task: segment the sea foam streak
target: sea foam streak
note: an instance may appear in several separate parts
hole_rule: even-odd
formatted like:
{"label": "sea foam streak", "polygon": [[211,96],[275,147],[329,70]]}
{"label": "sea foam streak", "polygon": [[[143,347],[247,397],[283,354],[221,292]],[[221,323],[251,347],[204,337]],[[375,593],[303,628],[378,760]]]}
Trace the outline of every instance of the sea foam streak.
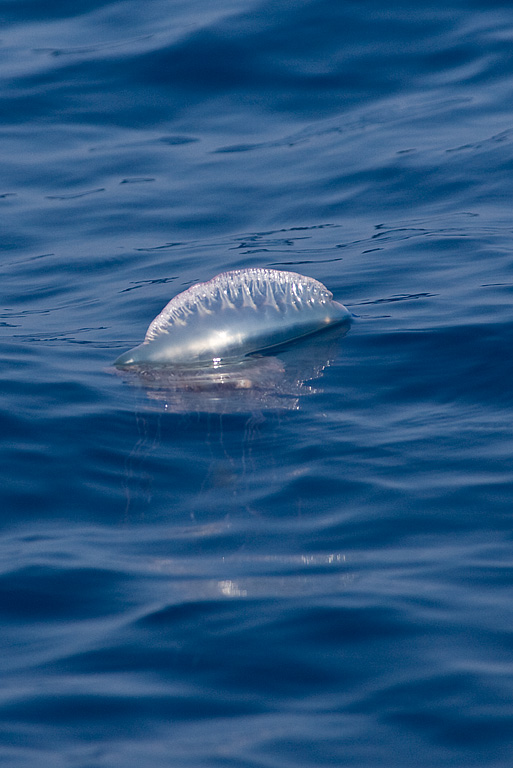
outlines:
{"label": "sea foam streak", "polygon": [[349,312],[344,306],[333,300],[333,295],[322,283],[296,273],[260,268],[252,268],[222,273],[208,282],[196,284],[172,299],[149,326],[143,343],[120,356],[114,363],[119,366],[146,364],[191,365],[238,359],[252,353],[265,350],[349,320]]}

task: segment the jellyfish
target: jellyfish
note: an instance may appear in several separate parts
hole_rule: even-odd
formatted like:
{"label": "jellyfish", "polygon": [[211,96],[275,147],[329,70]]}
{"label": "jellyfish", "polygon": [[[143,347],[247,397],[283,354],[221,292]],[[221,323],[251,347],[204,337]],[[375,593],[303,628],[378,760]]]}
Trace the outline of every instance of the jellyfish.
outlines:
{"label": "jellyfish", "polygon": [[233,363],[255,353],[260,353],[335,326],[348,323],[350,314],[343,305],[333,300],[333,295],[323,284],[312,278],[291,272],[260,268],[250,268],[225,272],[207,282],[196,284],[173,298],[151,323],[141,344],[119,356],[115,362],[116,367],[164,365],[169,366],[200,366]]}
{"label": "jellyfish", "polygon": [[[117,357],[115,371],[130,387],[126,392],[142,393],[142,398],[137,397],[139,440],[129,458],[127,484],[127,508],[138,495],[145,497],[145,484],[132,490],[133,477],[138,477],[141,446],[157,444],[161,433],[161,414],[165,413],[166,429],[176,428],[176,438],[182,447],[184,439],[184,423],[195,425],[196,433],[188,427],[186,435],[198,434],[216,458],[210,461],[200,446],[193,446],[195,455],[206,458],[208,474],[199,484],[198,507],[204,510],[212,496],[216,504],[220,498],[226,511],[226,493],[210,495],[206,489],[230,478],[232,501],[238,505],[238,489],[251,483],[260,427],[267,417],[299,411],[310,395],[323,394],[319,382],[339,352],[339,340],[349,329],[350,312],[333,299],[332,293],[319,281],[295,273],[269,269],[251,268],[223,273],[207,282],[196,284],[174,298],[150,324],[143,343]],[[144,415],[148,411],[158,413],[158,419]],[[267,460],[267,449],[262,456]]]}

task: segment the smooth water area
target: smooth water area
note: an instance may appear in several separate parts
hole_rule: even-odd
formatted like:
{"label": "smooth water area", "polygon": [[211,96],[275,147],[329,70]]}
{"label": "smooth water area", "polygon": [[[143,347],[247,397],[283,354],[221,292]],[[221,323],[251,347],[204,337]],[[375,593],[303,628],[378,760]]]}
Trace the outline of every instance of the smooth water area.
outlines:
{"label": "smooth water area", "polygon": [[[0,331],[0,511],[0,760],[8,768],[168,768],[467,767],[507,768],[513,761],[512,433],[513,238],[513,8],[502,2],[399,3],[302,0],[296,2],[79,0],[2,0],[0,41]],[[245,372],[242,387],[225,387],[216,380],[165,381],[156,373],[127,379],[112,366],[119,354],[140,342],[150,322],[174,295],[225,270],[253,267],[293,270],[323,282],[354,316],[348,334],[295,343]]]}

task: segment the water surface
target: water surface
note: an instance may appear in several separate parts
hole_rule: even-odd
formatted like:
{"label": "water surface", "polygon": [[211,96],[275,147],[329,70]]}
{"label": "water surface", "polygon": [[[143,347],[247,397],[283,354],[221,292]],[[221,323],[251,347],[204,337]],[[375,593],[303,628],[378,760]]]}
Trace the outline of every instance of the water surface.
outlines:
{"label": "water surface", "polygon": [[[448,5],[308,0],[296,3],[208,2],[4,2],[1,8],[1,274],[0,469],[1,504],[0,571],[1,656],[0,755],[5,766],[108,768],[313,766],[507,768],[513,752],[511,563],[512,435],[512,62],[513,12],[506,3],[463,0]],[[246,399],[126,380],[111,366],[117,355],[140,341],[149,323],[175,294],[224,270],[259,266],[300,272],[323,282],[355,316],[347,336],[280,351]]]}

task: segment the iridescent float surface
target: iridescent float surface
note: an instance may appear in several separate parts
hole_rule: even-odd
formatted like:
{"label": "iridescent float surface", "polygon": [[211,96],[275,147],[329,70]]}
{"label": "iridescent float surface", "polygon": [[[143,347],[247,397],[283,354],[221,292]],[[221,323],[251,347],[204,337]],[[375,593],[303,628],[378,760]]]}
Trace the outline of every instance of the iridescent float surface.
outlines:
{"label": "iridescent float surface", "polygon": [[305,276],[285,271],[257,268],[225,272],[205,283],[197,284],[175,297],[150,324],[143,343],[118,357],[115,364],[121,366],[140,364],[165,363],[175,365],[199,364],[239,359],[250,353],[265,350],[345,322],[349,322],[349,312],[344,306],[333,300],[333,295],[322,283]]}

